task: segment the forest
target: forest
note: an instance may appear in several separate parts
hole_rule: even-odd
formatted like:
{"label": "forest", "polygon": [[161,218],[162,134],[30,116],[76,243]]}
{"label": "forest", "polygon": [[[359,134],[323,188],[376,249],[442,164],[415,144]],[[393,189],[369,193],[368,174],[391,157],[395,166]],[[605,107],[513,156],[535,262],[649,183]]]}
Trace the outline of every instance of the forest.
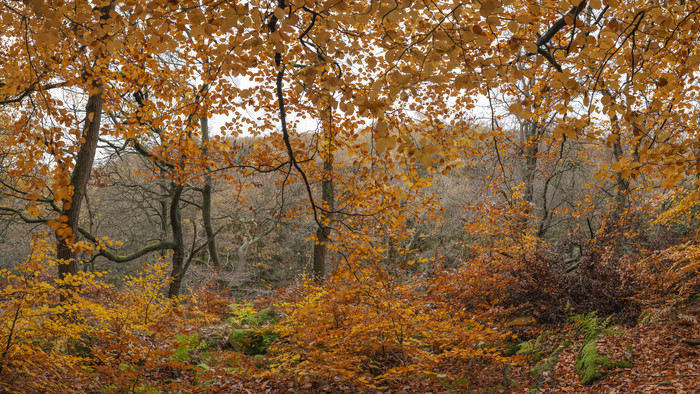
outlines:
{"label": "forest", "polygon": [[0,393],[416,393],[691,392],[700,387],[700,71],[700,1],[689,0],[0,0],[0,371]]}

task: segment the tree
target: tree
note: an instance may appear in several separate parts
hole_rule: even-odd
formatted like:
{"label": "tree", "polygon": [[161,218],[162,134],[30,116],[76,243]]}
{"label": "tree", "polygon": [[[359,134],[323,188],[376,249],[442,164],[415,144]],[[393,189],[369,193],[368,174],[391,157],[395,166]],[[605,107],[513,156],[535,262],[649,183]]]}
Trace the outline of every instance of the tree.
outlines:
{"label": "tree", "polygon": [[[7,41],[22,43],[20,51],[15,51],[16,57],[4,59],[9,72],[4,75],[2,88],[3,104],[12,107],[18,119],[8,131],[11,136],[9,143],[21,150],[23,146],[34,151],[34,155],[17,154],[10,173],[18,177],[28,176],[29,184],[19,184],[19,189],[5,183],[13,191],[26,193],[32,203],[41,201],[49,203],[55,219],[44,218],[43,212],[35,207],[31,211],[33,218],[22,215],[29,222],[42,221],[56,229],[58,269],[60,279],[77,272],[76,238],[79,218],[87,184],[91,172],[102,124],[105,98],[112,96],[106,90],[102,66],[113,61],[108,49],[123,36],[122,26],[112,16],[115,4],[111,2],[96,8],[86,3],[71,8],[31,2],[17,7],[5,4],[3,10],[4,18],[14,21],[4,32]],[[69,87],[84,92],[87,96],[82,119],[68,112],[56,90]],[[42,198],[42,186],[51,188],[50,196]],[[75,18],[72,23],[63,23],[62,15]],[[75,145],[66,145],[66,138],[74,138]],[[42,157],[42,153],[50,155],[51,164]],[[44,178],[49,178],[52,183],[47,185]],[[16,209],[8,210],[20,214]]]}

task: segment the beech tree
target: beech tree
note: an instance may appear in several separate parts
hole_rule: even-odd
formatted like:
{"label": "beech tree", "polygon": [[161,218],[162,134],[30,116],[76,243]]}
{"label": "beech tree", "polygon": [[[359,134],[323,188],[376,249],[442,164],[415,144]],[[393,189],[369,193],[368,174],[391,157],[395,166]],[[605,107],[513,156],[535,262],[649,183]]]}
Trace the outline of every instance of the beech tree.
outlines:
{"label": "beech tree", "polygon": [[[503,386],[510,384],[502,345],[526,329],[512,319],[521,313],[547,323],[566,321],[572,310],[579,312],[586,343],[574,358],[594,349],[607,324],[589,311],[619,312],[648,291],[685,300],[697,295],[699,155],[698,98],[700,7],[697,1],[585,0],[376,1],[280,0],[51,0],[1,1],[0,6],[0,143],[0,212],[27,223],[48,225],[53,237],[34,235],[31,252],[15,273],[0,270],[0,375],[34,382],[16,371],[40,371],[36,391],[70,387],[72,377],[86,390],[153,391],[138,382],[168,381],[167,391],[191,391],[194,384],[217,384],[233,375],[259,385],[282,376],[380,390],[419,374],[450,377],[442,382],[450,391],[477,366],[503,372]],[[222,268],[218,247],[235,253],[239,264],[254,264],[251,251],[271,236],[293,232],[293,257],[309,263],[316,280],[302,278],[274,303],[284,314],[282,322],[257,323],[248,307],[229,308],[206,291],[177,301],[188,266],[204,251]],[[110,248],[89,222],[89,181],[101,175],[94,162],[105,157],[136,154],[147,163],[143,185],[159,210],[155,241],[123,255]],[[140,278],[129,278],[122,289],[112,289],[76,268],[82,255],[124,261],[167,249],[172,261],[152,263]],[[214,340],[245,351],[225,359],[241,369],[205,368],[198,334],[237,326]],[[444,236],[459,249],[455,262],[438,248],[421,251],[421,231],[440,232],[439,222],[446,221],[461,234]],[[446,215],[434,184],[442,182],[458,193]],[[646,234],[680,223],[685,229],[652,244]],[[186,207],[198,207],[195,224],[203,223],[203,240],[182,218]],[[226,193],[230,209],[214,204],[216,184]],[[269,354],[264,362],[240,362],[252,350]],[[248,209],[244,189],[266,194]],[[226,309],[228,322],[210,320],[213,308]],[[46,268],[57,264],[59,281],[47,280]],[[236,242],[215,243],[220,229]],[[574,271],[579,257],[587,269]],[[168,280],[168,298],[159,293]],[[545,364],[554,363],[564,345]],[[578,251],[562,249],[577,243]]]}
{"label": "beech tree", "polygon": [[[10,145],[33,152],[28,155],[20,153],[14,157],[13,167],[8,171],[16,177],[27,176],[29,181],[7,186],[29,200],[29,216],[14,208],[4,208],[20,215],[28,222],[41,221],[52,226],[56,232],[59,279],[77,272],[76,252],[81,248],[75,244],[82,204],[95,156],[98,138],[101,132],[105,100],[113,97],[106,86],[104,68],[113,61],[110,51],[123,36],[123,26],[113,17],[115,4],[109,2],[97,7],[86,3],[70,8],[37,2],[24,5],[7,3],[3,5],[4,45],[12,55],[2,59],[8,72],[3,76],[2,103],[17,119],[8,130]],[[72,88],[87,95],[83,113],[70,113],[63,104],[61,94]],[[49,203],[49,212],[45,212],[35,206],[37,202]],[[75,18],[72,23],[63,20],[63,14]]]}
{"label": "beech tree", "polygon": [[[4,6],[8,22],[6,52],[21,65],[3,75],[3,103],[18,114],[12,144],[32,144],[39,139],[56,166],[45,165],[40,158],[19,157],[17,174],[32,168],[54,179],[50,200],[36,194],[39,181],[30,182],[31,200],[55,201],[57,216],[51,222],[59,237],[59,253],[66,261],[61,275],[75,270],[74,244],[84,188],[92,166],[105,106],[121,106],[126,96],[137,94],[154,81],[179,80],[173,71],[154,66],[157,53],[175,49],[183,58],[206,59],[208,75],[187,66],[182,75],[199,75],[198,93],[154,88],[149,105],[139,105],[128,121],[109,127],[115,133],[132,140],[145,123],[159,125],[159,115],[173,99],[183,118],[165,127],[164,142],[177,148],[187,163],[196,163],[202,151],[179,137],[201,133],[201,120],[215,114],[240,113],[242,104],[269,115],[255,122],[229,123],[223,131],[234,136],[246,132],[279,135],[278,149],[287,155],[286,164],[306,185],[312,213],[323,230],[316,237],[320,246],[326,244],[328,215],[335,210],[312,190],[305,167],[315,151],[295,140],[300,131],[294,117],[315,116],[320,102],[333,112],[328,127],[336,144],[352,144],[363,125],[370,124],[377,154],[394,152],[427,168],[450,169],[452,140],[481,138],[477,134],[454,127],[474,107],[479,93],[498,90],[514,97],[508,110],[522,119],[527,141],[535,137],[542,107],[559,112],[549,117],[553,145],[565,139],[582,139],[611,145],[615,159],[611,167],[616,178],[618,207],[624,207],[630,181],[644,171],[662,171],[666,186],[673,186],[695,167],[692,138],[695,132],[692,104],[693,86],[685,81],[698,66],[692,46],[696,12],[691,3],[636,6],[636,2],[601,1],[557,2],[394,3],[303,3],[280,1],[260,4],[254,13],[248,4],[180,3],[129,3],[131,10],[114,1],[98,7],[85,3],[76,8],[54,3]],[[87,94],[83,119],[61,112],[58,96],[49,93],[74,86]],[[534,141],[526,145],[525,200],[532,200],[533,174],[538,153]],[[253,87],[237,88],[219,76],[243,76],[253,81]],[[549,75],[544,81],[506,92],[516,81],[535,80],[538,73]],[[60,134],[80,123],[73,138],[79,144],[67,148]],[[27,122],[32,122],[47,131],[28,138]],[[434,120],[416,128],[416,113]],[[49,114],[53,127],[36,116],[38,112]],[[268,170],[285,163],[274,160],[262,164]],[[542,103],[532,98],[542,94],[556,101]],[[625,153],[621,144],[627,141],[632,149]],[[187,95],[205,98],[188,103]],[[164,146],[162,154],[171,154],[171,147]],[[26,45],[10,47],[14,39]]]}

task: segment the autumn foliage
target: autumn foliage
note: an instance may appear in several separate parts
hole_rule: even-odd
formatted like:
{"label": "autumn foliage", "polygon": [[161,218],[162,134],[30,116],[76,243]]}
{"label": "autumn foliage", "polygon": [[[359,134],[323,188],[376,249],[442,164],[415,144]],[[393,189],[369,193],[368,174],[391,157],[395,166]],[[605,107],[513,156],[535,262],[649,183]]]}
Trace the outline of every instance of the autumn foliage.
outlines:
{"label": "autumn foliage", "polygon": [[700,240],[700,151],[698,97],[700,10],[695,1],[588,0],[372,1],[48,0],[0,1],[0,356],[0,391],[15,392],[422,392],[657,391],[664,385],[686,390],[700,386],[694,367],[699,350]]}

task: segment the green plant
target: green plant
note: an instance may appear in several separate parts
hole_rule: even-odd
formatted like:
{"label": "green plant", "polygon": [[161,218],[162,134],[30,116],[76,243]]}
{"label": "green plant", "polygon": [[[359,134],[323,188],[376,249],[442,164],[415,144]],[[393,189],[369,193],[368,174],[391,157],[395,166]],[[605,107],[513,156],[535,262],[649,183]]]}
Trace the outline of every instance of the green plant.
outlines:
{"label": "green plant", "polygon": [[271,344],[280,338],[280,334],[270,329],[236,329],[229,334],[228,343],[235,349],[242,352],[247,355],[257,355],[266,354]]}
{"label": "green plant", "polygon": [[177,341],[177,345],[173,351],[171,358],[177,361],[184,362],[190,360],[192,351],[202,350],[206,345],[203,341],[200,344],[200,339],[198,333],[193,333],[189,335],[185,334],[176,334]]}
{"label": "green plant", "polygon": [[580,377],[582,384],[589,385],[599,380],[614,370],[622,368],[632,368],[634,364],[631,359],[624,359],[620,361],[615,361],[606,355],[599,353],[597,347],[597,340],[602,335],[624,335],[624,334],[607,327],[611,318],[602,319],[598,317],[596,311],[586,315],[578,315],[572,318],[577,324],[577,329],[584,337],[584,341],[582,347],[577,356],[575,364],[576,371]]}
{"label": "green plant", "polygon": [[544,350],[542,342],[543,339],[542,334],[535,339],[523,342],[517,345],[517,349],[516,354],[521,355],[529,355],[533,361],[538,361],[541,357]]}
{"label": "green plant", "polygon": [[276,324],[279,320],[279,315],[270,308],[267,308],[257,311],[249,304],[231,304],[229,307],[233,315],[227,319],[228,323],[235,326],[254,326],[258,327],[264,325]]}
{"label": "green plant", "polygon": [[439,384],[448,390],[450,394],[464,393],[469,392],[469,388],[471,384],[468,378],[464,377],[450,382],[447,378],[442,378],[439,380]]}

